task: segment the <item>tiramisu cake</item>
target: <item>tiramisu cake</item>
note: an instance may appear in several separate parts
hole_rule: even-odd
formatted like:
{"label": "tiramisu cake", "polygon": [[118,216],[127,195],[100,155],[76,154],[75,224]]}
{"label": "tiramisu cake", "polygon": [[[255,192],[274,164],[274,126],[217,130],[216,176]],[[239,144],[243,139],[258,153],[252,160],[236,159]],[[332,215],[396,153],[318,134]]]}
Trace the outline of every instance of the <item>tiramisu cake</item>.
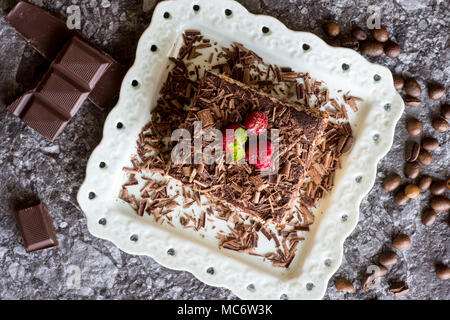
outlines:
{"label": "tiramisu cake", "polygon": [[[280,100],[251,88],[244,84],[220,74],[206,71],[183,127],[194,137],[194,122],[201,121],[203,133],[209,129],[217,129],[224,133],[222,158],[210,164],[200,163],[171,163],[169,170],[169,176],[212,198],[251,215],[265,223],[282,224],[291,211],[298,196],[300,187],[310,166],[316,145],[320,142],[328,121],[327,114],[317,109],[303,107]],[[266,135],[268,142],[263,151],[249,152],[249,141],[252,136]],[[278,130],[278,141],[270,141],[272,132]],[[204,148],[211,143],[203,139],[202,146]],[[276,162],[278,170],[269,171]],[[278,144],[278,153],[274,152],[273,145]],[[226,157],[231,155],[232,161],[227,161]],[[194,155],[194,147],[191,151],[192,160]],[[266,168],[270,174],[263,174]]]}

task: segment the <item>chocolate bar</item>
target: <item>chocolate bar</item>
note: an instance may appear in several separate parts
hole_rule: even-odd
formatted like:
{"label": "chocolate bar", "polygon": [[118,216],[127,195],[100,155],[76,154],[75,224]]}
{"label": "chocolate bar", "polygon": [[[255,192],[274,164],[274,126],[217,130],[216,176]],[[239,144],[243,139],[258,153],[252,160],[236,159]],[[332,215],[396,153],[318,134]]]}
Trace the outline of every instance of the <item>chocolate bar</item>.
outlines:
{"label": "chocolate bar", "polygon": [[22,236],[26,252],[31,252],[54,247],[58,246],[58,244],[50,215],[47,207],[43,202],[39,202],[38,204],[22,207],[15,211],[15,216],[17,224]]}
{"label": "chocolate bar", "polygon": [[[20,1],[9,13],[4,19],[21,34],[23,38],[41,54],[45,58],[49,61],[53,61],[71,38],[77,36],[85,42],[87,42],[77,30],[69,30],[64,19],[36,6],[23,1]],[[125,68],[104,52],[100,51],[102,58],[110,61],[108,68],[97,81],[95,87],[90,91],[89,100],[102,110],[110,106],[119,93],[122,80],[126,72]]]}
{"label": "chocolate bar", "polygon": [[23,95],[7,107],[8,111],[18,117],[28,125],[51,141],[57,137],[76,113],[113,61],[96,49],[92,47],[75,35],[66,45],[53,62],[48,70],[36,87]]}
{"label": "chocolate bar", "polygon": [[[282,101],[225,76],[211,72],[206,72],[203,80],[197,91],[193,106],[190,110],[183,126],[193,135],[195,121],[202,120],[203,130],[212,129],[222,130],[231,124],[242,123],[248,113],[256,111],[265,113],[269,119],[268,130],[278,129],[280,138],[279,144],[280,156],[279,161],[280,171],[272,175],[261,175],[258,169],[246,162],[227,164],[223,161],[219,164],[203,165],[200,171],[197,164],[171,164],[169,171],[169,176],[185,184],[193,185],[194,189],[203,193],[213,199],[234,207],[255,217],[264,222],[272,222],[276,224],[282,224],[292,210],[295,200],[299,195],[299,188],[311,163],[313,155],[327,125],[328,115],[318,110]],[[203,148],[207,147],[210,141],[203,141]]]}

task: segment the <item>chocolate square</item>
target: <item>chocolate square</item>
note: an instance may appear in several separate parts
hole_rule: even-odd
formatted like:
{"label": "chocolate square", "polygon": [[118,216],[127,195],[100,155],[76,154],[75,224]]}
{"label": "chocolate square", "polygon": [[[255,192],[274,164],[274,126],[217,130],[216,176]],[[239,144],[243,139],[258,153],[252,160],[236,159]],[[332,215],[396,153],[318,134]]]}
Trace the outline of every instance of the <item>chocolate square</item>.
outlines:
{"label": "chocolate square", "polygon": [[31,252],[58,246],[58,244],[50,215],[47,206],[42,202],[37,203],[39,204],[20,208],[15,211],[15,218],[23,239],[24,245],[27,252]]}
{"label": "chocolate square", "polygon": [[[269,120],[267,131],[275,129],[279,130],[279,171],[271,175],[262,175],[260,171],[245,161],[230,164],[226,164],[224,158],[221,164],[204,164],[202,172],[195,172],[196,164],[171,164],[169,171],[169,176],[185,184],[193,184],[194,189],[205,194],[209,197],[222,202],[254,216],[263,222],[284,223],[295,203],[295,199],[299,197],[299,189],[311,164],[313,153],[327,125],[328,117],[325,113],[318,110],[284,101],[279,100],[262,92],[257,91],[241,83],[222,75],[211,72],[206,72],[202,82],[197,91],[194,101],[183,126],[193,135],[195,121],[203,120],[208,109],[208,118],[212,116],[212,128],[223,131],[230,124],[243,124],[245,118],[248,113],[256,111],[264,112]],[[210,143],[203,141],[203,148]],[[187,176],[188,171],[196,174]]]}

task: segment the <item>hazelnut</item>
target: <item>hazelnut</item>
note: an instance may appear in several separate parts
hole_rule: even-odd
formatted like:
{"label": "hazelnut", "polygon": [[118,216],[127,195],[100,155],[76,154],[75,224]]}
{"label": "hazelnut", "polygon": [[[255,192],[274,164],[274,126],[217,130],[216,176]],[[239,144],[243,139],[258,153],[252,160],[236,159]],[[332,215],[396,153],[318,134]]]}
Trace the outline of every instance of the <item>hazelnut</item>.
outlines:
{"label": "hazelnut", "polygon": [[432,155],[427,151],[422,149],[419,154],[418,157],[419,162],[424,166],[429,166],[432,162]]}
{"label": "hazelnut", "polygon": [[431,185],[431,186],[430,190],[432,195],[437,196],[441,195],[446,191],[447,187],[447,182],[445,181],[434,181]]}
{"label": "hazelnut", "polygon": [[361,53],[362,53],[369,56],[379,56],[383,53],[384,49],[383,44],[379,42],[370,40],[366,40],[365,42],[364,40],[360,46]]}
{"label": "hazelnut", "polygon": [[385,45],[384,47],[384,51],[387,57],[388,56],[390,58],[395,58],[401,53],[401,49],[399,45],[396,43],[392,41],[388,41]]}
{"label": "hazelnut", "polygon": [[394,198],[395,203],[398,205],[402,206],[406,204],[409,200],[411,198],[408,198],[405,194],[404,190],[399,190],[396,194]]}
{"label": "hazelnut", "polygon": [[394,83],[394,87],[396,90],[400,90],[402,89],[404,85],[404,81],[402,77],[398,75],[394,75],[393,77]]}
{"label": "hazelnut", "polygon": [[407,129],[408,133],[412,136],[417,136],[421,134],[422,132],[422,123],[418,120],[414,118],[412,118],[408,120]]}
{"label": "hazelnut", "polygon": [[396,249],[401,250],[407,249],[411,245],[411,241],[408,235],[404,234],[398,234],[393,240],[393,245]]}
{"label": "hazelnut", "polygon": [[443,106],[442,104],[441,110],[441,114],[445,119],[450,120],[450,104],[444,104]]}
{"label": "hazelnut", "polygon": [[422,224],[423,224],[426,226],[431,226],[435,221],[437,217],[437,215],[433,209],[429,208],[427,208],[423,213],[421,219]]}
{"label": "hazelnut", "polygon": [[333,37],[333,38],[338,36],[340,32],[340,25],[334,22],[327,22],[323,27],[324,31],[328,36]]}
{"label": "hazelnut", "polygon": [[371,31],[373,38],[377,40],[379,42],[385,42],[389,39],[389,35],[386,29],[387,28],[382,27],[378,29],[372,29]]}
{"label": "hazelnut", "polygon": [[433,151],[439,147],[439,143],[437,139],[431,137],[427,137],[422,140],[422,148],[428,151]]}
{"label": "hazelnut", "polygon": [[422,92],[421,88],[417,81],[413,78],[407,78],[409,79],[405,80],[405,92],[410,96],[416,98],[420,96]]}
{"label": "hazelnut", "polygon": [[440,264],[436,266],[436,275],[442,280],[446,280],[450,279],[450,269],[448,266],[441,264]]}
{"label": "hazelnut", "polygon": [[414,199],[418,197],[420,193],[420,188],[413,184],[409,184],[405,187],[405,191],[404,192],[407,197],[411,199]]}
{"label": "hazelnut", "polygon": [[392,191],[396,189],[400,184],[401,183],[401,179],[399,175],[394,173],[386,177],[386,178],[383,183],[383,188],[387,191]]}
{"label": "hazelnut", "polygon": [[437,196],[432,198],[430,204],[433,209],[438,212],[444,212],[449,210],[450,208],[450,200],[442,196]]}
{"label": "hazelnut", "polygon": [[432,178],[431,177],[427,175],[422,175],[419,180],[419,184],[418,185],[421,191],[425,191],[428,190],[432,182]]}
{"label": "hazelnut", "polygon": [[360,41],[363,41],[367,39],[367,33],[361,28],[357,26],[354,26],[351,33],[353,37]]}
{"label": "hazelnut", "polygon": [[431,100],[438,100],[443,97],[445,93],[445,89],[442,85],[434,83],[432,84],[430,84],[428,88],[428,94]]}
{"label": "hazelnut", "polygon": [[342,292],[350,293],[354,291],[354,287],[352,283],[346,279],[344,278],[338,278],[335,283],[335,288],[336,286],[337,291]]}
{"label": "hazelnut", "polygon": [[432,125],[434,129],[440,132],[444,132],[448,130],[449,126],[448,122],[444,119],[439,117],[437,118],[436,118],[432,121]]}
{"label": "hazelnut", "polygon": [[391,251],[386,251],[382,253],[379,258],[379,263],[384,266],[387,267],[396,264],[398,260],[398,256],[395,252]]}

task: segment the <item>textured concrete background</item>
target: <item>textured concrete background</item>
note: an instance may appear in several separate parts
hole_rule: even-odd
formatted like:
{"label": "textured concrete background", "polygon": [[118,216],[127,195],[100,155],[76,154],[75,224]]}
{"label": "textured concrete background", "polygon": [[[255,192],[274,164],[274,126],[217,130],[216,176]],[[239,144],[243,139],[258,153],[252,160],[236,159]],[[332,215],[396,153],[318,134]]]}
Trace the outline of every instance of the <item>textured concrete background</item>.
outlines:
{"label": "textured concrete background", "polygon": [[[4,20],[0,19],[0,186],[0,299],[43,299],[48,298],[81,299],[237,299],[230,291],[205,285],[186,272],[173,271],[160,266],[149,257],[128,255],[116,248],[112,243],[92,237],[86,227],[85,219],[76,202],[76,193],[84,177],[86,163],[91,152],[100,141],[106,115],[87,101],[54,144],[48,142],[5,111],[4,106],[31,84],[40,72],[46,69],[45,63]],[[439,280],[434,273],[434,265],[438,262],[449,263],[450,235],[447,213],[441,215],[432,227],[424,227],[420,222],[420,213],[428,205],[429,193],[421,194],[419,198],[400,208],[393,203],[392,196],[381,189],[382,177],[393,171],[402,174],[404,144],[408,137],[405,127],[406,120],[412,115],[424,122],[424,134],[437,137],[442,146],[432,154],[436,160],[424,171],[432,176],[444,178],[449,176],[449,132],[437,135],[431,127],[430,120],[438,112],[440,104],[450,99],[447,89],[447,96],[437,103],[426,98],[424,105],[416,110],[407,110],[398,124],[393,148],[378,166],[378,178],[374,187],[362,203],[359,224],[345,243],[344,261],[335,276],[331,279],[325,299],[393,299],[388,292],[389,280],[406,280],[411,289],[409,294],[398,299],[450,299],[450,283]],[[310,31],[322,37],[321,24],[322,19],[336,19],[348,33],[353,21],[363,26],[368,16],[367,6],[375,4],[382,8],[382,22],[403,49],[403,53],[395,60],[384,57],[370,59],[385,65],[397,73],[418,78],[423,85],[430,81],[442,83],[449,89],[450,60],[449,39],[450,8],[448,0],[397,0],[367,1],[363,0],[311,1],[238,0],[252,13],[273,15],[292,29]],[[35,4],[63,14],[70,4],[80,4],[82,13],[82,31],[85,36],[123,63],[130,64],[133,60],[137,40],[150,22],[152,11],[143,13],[141,0],[67,0],[63,1],[33,0]],[[58,248],[30,254],[25,253],[11,211],[16,204],[38,197],[46,202],[50,209],[60,244]],[[413,244],[408,250],[399,253],[399,262],[381,282],[377,289],[367,292],[361,289],[360,280],[368,266],[375,262],[380,251],[391,246],[391,239],[398,231],[410,234]],[[337,293],[333,285],[336,276],[345,276],[354,283],[356,290],[351,294]],[[70,264],[81,268],[81,289],[69,290],[66,282],[71,273]],[[4,15],[18,1],[0,0],[0,17]]]}

